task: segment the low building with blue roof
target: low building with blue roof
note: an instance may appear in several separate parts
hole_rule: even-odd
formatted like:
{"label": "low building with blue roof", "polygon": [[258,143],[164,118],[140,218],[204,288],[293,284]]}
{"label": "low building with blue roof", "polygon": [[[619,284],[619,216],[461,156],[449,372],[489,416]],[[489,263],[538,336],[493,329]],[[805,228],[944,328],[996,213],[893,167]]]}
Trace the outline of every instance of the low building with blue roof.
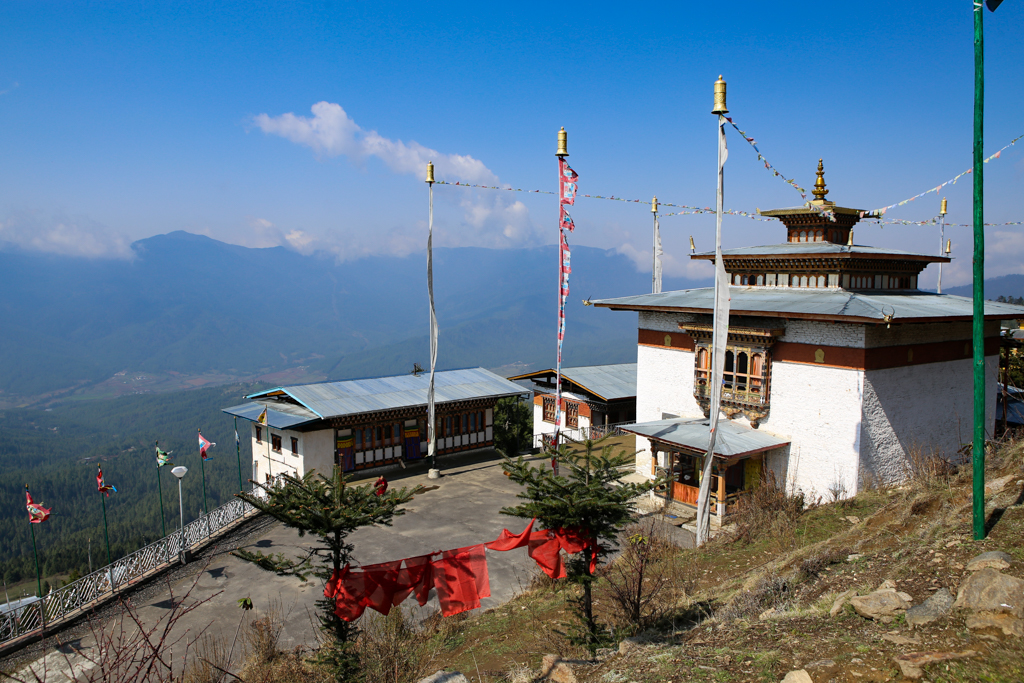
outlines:
{"label": "low building with blue roof", "polygon": [[[228,414],[251,422],[253,477],[256,482],[283,473],[301,476],[312,469],[329,476],[336,465],[346,472],[386,466],[421,459],[427,452],[427,397],[429,373],[422,373],[281,387],[246,395],[247,403],[224,409]],[[493,447],[493,408],[500,398],[529,395],[524,388],[481,367],[435,372],[435,411],[438,456]]]}

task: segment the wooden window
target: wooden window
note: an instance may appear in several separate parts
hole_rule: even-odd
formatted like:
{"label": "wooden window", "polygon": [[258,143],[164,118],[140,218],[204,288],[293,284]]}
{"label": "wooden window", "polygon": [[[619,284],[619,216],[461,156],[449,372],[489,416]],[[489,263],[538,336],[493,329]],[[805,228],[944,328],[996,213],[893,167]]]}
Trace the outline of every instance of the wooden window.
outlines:
{"label": "wooden window", "polygon": [[271,447],[274,452],[280,453],[282,448],[282,444],[281,435],[271,434]]}
{"label": "wooden window", "polygon": [[363,451],[363,429],[353,429],[354,435],[354,451]]}
{"label": "wooden window", "polygon": [[[726,349],[723,372],[723,401],[728,405],[738,405],[765,406],[768,402],[767,392],[768,384],[768,358],[766,349],[742,344],[729,344]],[[694,395],[698,400],[710,398],[711,390],[710,372],[711,360],[710,339],[697,343],[695,364]]]}
{"label": "wooden window", "polygon": [[475,410],[470,416],[470,432],[474,432],[478,431],[477,426],[477,414]]}
{"label": "wooden window", "polygon": [[260,426],[256,426],[255,428],[256,442],[258,443],[262,443],[262,427]]}
{"label": "wooden window", "polygon": [[445,430],[446,428],[446,436],[454,436],[453,425],[453,421],[452,416],[447,416],[446,419]]}
{"label": "wooden window", "polygon": [[555,419],[555,398],[552,396],[543,396],[543,421],[545,422],[554,423]]}
{"label": "wooden window", "polygon": [[291,437],[291,452],[293,456],[298,456],[298,439],[295,437]]}
{"label": "wooden window", "polygon": [[485,411],[481,409],[478,413],[478,417],[479,431],[484,431],[486,426],[485,421]]}
{"label": "wooden window", "polygon": [[393,443],[396,445],[402,445],[402,428],[401,423],[394,423],[393,428]]}
{"label": "wooden window", "polygon": [[578,428],[579,403],[568,401],[566,403],[566,426],[570,428]]}

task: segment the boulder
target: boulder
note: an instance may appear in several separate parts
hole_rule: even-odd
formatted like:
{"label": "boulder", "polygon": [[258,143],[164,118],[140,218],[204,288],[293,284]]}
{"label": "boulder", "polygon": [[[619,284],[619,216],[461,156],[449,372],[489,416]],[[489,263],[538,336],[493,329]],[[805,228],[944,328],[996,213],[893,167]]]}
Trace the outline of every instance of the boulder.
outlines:
{"label": "boulder", "polygon": [[943,652],[931,651],[929,652],[917,652],[900,655],[894,658],[905,677],[913,679],[917,679],[923,676],[923,667],[931,663],[971,657],[976,655],[976,651],[950,652]]}
{"label": "boulder", "polygon": [[912,607],[906,612],[906,623],[911,626],[922,626],[933,622],[945,616],[953,608],[954,598],[947,588],[941,588],[922,603]]}
{"label": "boulder", "polygon": [[577,678],[574,670],[579,667],[583,667],[591,665],[591,663],[583,660],[564,660],[559,655],[551,654],[543,656],[540,679],[555,683],[577,683]]}
{"label": "boulder", "polygon": [[470,683],[463,673],[440,670],[430,676],[420,679],[419,683]]}
{"label": "boulder", "polygon": [[835,617],[842,609],[849,600],[851,596],[855,595],[856,591],[855,589],[850,589],[837,596],[829,613],[830,617]]}
{"label": "boulder", "polygon": [[643,647],[647,641],[643,636],[634,636],[625,639],[620,642],[618,650],[619,654],[624,654],[634,649]]}
{"label": "boulder", "polygon": [[1008,568],[1013,560],[1012,556],[1002,551],[988,551],[972,559],[966,566],[967,571],[978,571],[982,569],[990,568],[998,570],[1002,570]]}
{"label": "boulder", "polygon": [[998,629],[1002,631],[1005,635],[1012,635],[1018,637],[1024,637],[1024,620],[1015,617],[1010,614],[1005,613],[987,612],[978,612],[967,617],[966,622],[967,628],[973,630],[981,630],[989,628]]}
{"label": "boulder", "polygon": [[954,607],[967,609],[972,611],[1007,612],[1018,618],[1024,617],[1024,580],[1004,574],[992,568],[977,570],[960,586]]}
{"label": "boulder", "polygon": [[890,633],[882,635],[882,639],[901,646],[906,645],[920,645],[921,641],[920,636],[916,635],[912,637],[908,637],[896,634],[897,633]]}
{"label": "boulder", "polygon": [[1008,483],[1014,479],[1015,475],[1009,475],[1002,477],[986,482],[985,489],[985,494],[990,495],[1001,491]]}
{"label": "boulder", "polygon": [[858,614],[866,618],[883,621],[885,617],[892,617],[905,611],[910,607],[910,603],[893,590],[879,590],[864,596],[855,596],[850,598],[850,603]]}
{"label": "boulder", "polygon": [[812,679],[805,669],[789,671],[782,681],[782,683],[813,683]]}

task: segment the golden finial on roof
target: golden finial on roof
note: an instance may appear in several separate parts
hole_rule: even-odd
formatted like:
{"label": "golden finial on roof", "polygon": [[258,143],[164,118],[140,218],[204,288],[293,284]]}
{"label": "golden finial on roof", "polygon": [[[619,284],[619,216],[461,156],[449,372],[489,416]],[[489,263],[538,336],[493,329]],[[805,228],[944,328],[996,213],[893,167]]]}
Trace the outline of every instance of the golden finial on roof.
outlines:
{"label": "golden finial on roof", "polygon": [[556,152],[556,156],[561,157],[569,156],[567,149],[567,134],[563,126],[558,133],[558,151]]}
{"label": "golden finial on roof", "polygon": [[823,168],[823,160],[819,158],[819,162],[817,170],[817,176],[812,193],[817,201],[825,201],[825,197],[830,191],[826,189],[826,185],[823,177],[824,173]]}
{"label": "golden finial on roof", "polygon": [[726,83],[721,74],[714,85],[714,105],[712,113],[722,115],[727,114],[728,110],[726,106]]}

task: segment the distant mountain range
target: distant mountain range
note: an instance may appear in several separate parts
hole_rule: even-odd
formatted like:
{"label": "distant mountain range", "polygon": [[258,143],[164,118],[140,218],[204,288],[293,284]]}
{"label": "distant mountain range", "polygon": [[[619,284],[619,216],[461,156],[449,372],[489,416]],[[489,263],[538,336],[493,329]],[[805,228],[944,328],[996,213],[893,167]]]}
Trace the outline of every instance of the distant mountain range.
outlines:
{"label": "distant mountain range", "polygon": [[[993,300],[1000,296],[1017,298],[1024,296],[1024,275],[1018,274],[1012,274],[985,279],[984,292],[986,299]],[[954,287],[946,288],[943,293],[959,296],[973,297],[973,285],[968,284]]]}
{"label": "distant mountain range", "polygon": [[[0,249],[0,312],[5,322],[0,340],[0,404],[18,405],[83,395],[108,396],[255,379],[281,383],[404,373],[428,364],[425,253],[402,257],[370,257],[342,263],[322,255],[304,256],[283,248],[251,249],[180,231],[134,242],[134,260],[86,259]],[[554,364],[557,272],[554,246],[526,249],[443,248],[435,250],[435,295],[440,328],[439,368],[478,366],[524,371]],[[581,300],[650,292],[650,274],[638,273],[630,259],[614,252],[578,246],[574,248],[563,362],[570,365],[623,362],[635,359],[636,315],[584,307]],[[666,277],[663,289],[681,289],[709,284]]]}

